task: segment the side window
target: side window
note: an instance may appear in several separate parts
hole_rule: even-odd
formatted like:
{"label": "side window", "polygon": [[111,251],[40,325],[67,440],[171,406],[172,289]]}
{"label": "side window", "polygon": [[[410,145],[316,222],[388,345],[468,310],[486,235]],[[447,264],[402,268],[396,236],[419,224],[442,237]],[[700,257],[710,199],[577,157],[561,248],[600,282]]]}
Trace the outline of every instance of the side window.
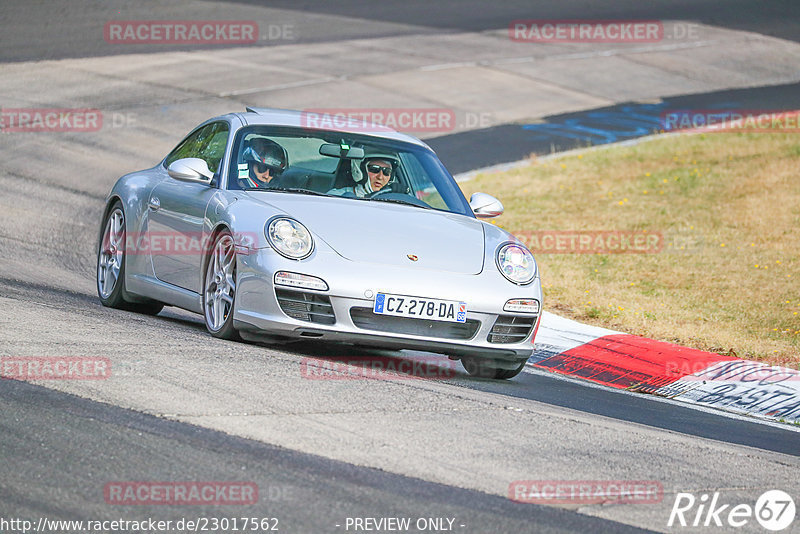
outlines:
{"label": "side window", "polygon": [[176,160],[186,158],[199,158],[205,160],[212,172],[217,172],[226,148],[229,130],[228,124],[224,122],[215,122],[198,129],[186,138],[170,153],[165,162],[167,167]]}

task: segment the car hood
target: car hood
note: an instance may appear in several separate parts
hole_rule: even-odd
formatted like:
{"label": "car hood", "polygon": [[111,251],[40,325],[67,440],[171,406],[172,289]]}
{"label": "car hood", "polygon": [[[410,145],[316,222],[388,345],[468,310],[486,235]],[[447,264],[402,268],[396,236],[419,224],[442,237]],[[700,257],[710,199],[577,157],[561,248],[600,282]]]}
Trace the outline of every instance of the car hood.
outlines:
{"label": "car hood", "polygon": [[[310,196],[298,194],[248,191],[247,196],[256,201],[266,203],[296,219],[343,257],[356,262],[398,266],[413,269],[427,269],[467,274],[479,274],[483,268],[485,240],[483,226],[478,220],[461,215],[385,202]],[[417,258],[414,262],[409,256]]]}

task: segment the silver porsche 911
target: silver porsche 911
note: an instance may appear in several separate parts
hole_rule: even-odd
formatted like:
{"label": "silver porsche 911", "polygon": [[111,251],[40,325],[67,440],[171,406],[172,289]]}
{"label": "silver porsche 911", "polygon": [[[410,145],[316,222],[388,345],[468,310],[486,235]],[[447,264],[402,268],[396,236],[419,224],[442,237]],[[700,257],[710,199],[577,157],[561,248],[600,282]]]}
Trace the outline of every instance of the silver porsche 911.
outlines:
{"label": "silver porsche 911", "polygon": [[468,201],[433,151],[420,140],[377,125],[349,121],[340,128],[311,127],[301,111],[249,109],[214,118],[198,126],[155,167],[123,176],[112,188],[104,211],[98,246],[97,289],[103,305],[156,314],[167,304],[202,314],[209,332],[219,338],[264,341],[315,339],[395,349],[414,349],[440,353],[461,361],[470,375],[505,379],[518,375],[531,353],[540,315],[541,285],[533,255],[509,233],[477,219],[497,216],[504,210],[499,200],[478,192]]}

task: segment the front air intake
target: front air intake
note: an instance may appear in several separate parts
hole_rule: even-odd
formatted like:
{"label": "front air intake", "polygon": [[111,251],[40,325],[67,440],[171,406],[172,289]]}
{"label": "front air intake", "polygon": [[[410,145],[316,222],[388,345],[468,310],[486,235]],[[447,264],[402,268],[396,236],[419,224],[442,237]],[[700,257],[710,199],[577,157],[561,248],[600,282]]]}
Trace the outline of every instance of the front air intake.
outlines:
{"label": "front air intake", "polygon": [[503,344],[522,342],[527,338],[536,322],[537,316],[517,316],[501,315],[497,317],[494,325],[487,338],[490,343]]}
{"label": "front air intake", "polygon": [[322,324],[334,324],[336,321],[332,305],[328,296],[315,293],[275,288],[276,296],[279,304],[283,312],[288,316],[295,319],[308,322]]}

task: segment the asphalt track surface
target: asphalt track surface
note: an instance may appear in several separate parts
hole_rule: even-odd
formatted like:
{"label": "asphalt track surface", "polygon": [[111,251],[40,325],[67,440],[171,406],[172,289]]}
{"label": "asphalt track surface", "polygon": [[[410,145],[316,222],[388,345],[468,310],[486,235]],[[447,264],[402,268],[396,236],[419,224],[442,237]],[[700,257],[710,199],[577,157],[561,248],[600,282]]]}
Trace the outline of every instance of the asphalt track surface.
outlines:
{"label": "asphalt track surface", "polygon": [[[2,355],[79,354],[117,350],[132,370],[111,385],[129,400],[118,407],[113,392],[76,385],[74,391],[0,380],[0,517],[83,519],[249,515],[279,517],[284,532],[337,532],[345,517],[407,516],[456,518],[462,532],[623,532],[636,530],[622,522],[663,531],[667,515],[639,516],[633,511],[563,509],[516,503],[465,481],[489,476],[482,465],[519,463],[519,478],[587,478],[586,469],[570,472],[568,465],[588,466],[594,479],[657,477],[674,470],[676,490],[719,487],[738,488],[740,498],[753,500],[763,489],[788,483],[799,464],[799,432],[595,387],[538,373],[524,373],[510,382],[474,380],[460,372],[454,379],[413,384],[314,384],[296,391],[298,362],[304,358],[334,358],[354,350],[308,344],[277,347],[219,342],[208,337],[199,318],[171,309],[154,318],[102,308],[94,295],[91,244],[95,240],[102,197],[78,189],[9,177],[5,191],[19,205],[20,226],[2,228],[2,253],[15,266],[30,265],[30,271],[0,278],[0,300],[8,312],[0,321]],[[723,10],[714,2],[620,2],[611,11],[583,2],[553,2],[532,15],[529,2],[500,3],[489,12],[479,2],[442,3],[418,2],[378,3],[369,6],[369,19],[398,24],[397,28],[375,25],[378,34],[404,33],[403,24],[425,25],[429,31],[502,28],[513,18],[668,18],[677,12],[683,18],[794,39],[798,36],[797,2],[729,2]],[[110,18],[154,18],[152,9],[111,2],[49,4],[24,2],[2,11],[1,62],[136,52],[99,47],[87,28]],[[262,501],[244,511],[227,507],[114,507],[103,502],[102,485],[113,480],[245,480],[257,482]],[[446,163],[467,152],[471,156],[455,172],[524,157],[528,152],[586,144],[588,140],[551,136],[514,145],[521,134],[542,135],[515,125],[431,139]],[[379,420],[406,408],[410,417],[428,420],[416,441],[441,445],[424,434],[439,425],[451,425],[452,444],[441,452],[441,472],[399,448]],[[346,413],[356,403],[375,410],[370,426],[335,419],[327,441],[314,442],[283,427],[298,420],[269,420],[278,411]],[[789,86],[685,97],[694,108],[732,99],[765,107],[792,107],[798,86]],[[262,3],[231,3],[222,17],[217,4],[177,2],[158,14],[163,18],[246,18]],[[273,2],[266,9],[294,10],[303,18],[318,15],[365,16],[362,3]],[[385,442],[387,468],[358,456],[352,462],[337,441],[355,428],[370,451],[377,439]],[[212,416],[193,405],[202,397],[212,398],[214,409],[232,411],[231,420],[254,407],[263,409],[262,431],[222,421],[226,412]],[[321,17],[317,29],[298,41],[333,41],[364,35],[365,29],[334,26]],[[531,430],[522,436],[486,435],[493,421],[508,422],[509,412],[523,413]],[[33,220],[50,228],[52,238],[25,242],[24,226]],[[496,146],[513,146],[499,157],[476,150],[493,137]],[[575,118],[589,119],[587,112],[547,118],[552,123]],[[31,41],[32,30],[45,24],[48,37]],[[60,267],[37,266],[41,255],[53,257]],[[53,210],[35,218],[37,197]],[[445,415],[438,419],[425,411],[426,405]],[[278,447],[262,436],[281,435]],[[668,511],[673,488],[667,488],[664,505]],[[491,441],[508,460],[497,460]],[[623,522],[602,519],[615,513]],[[191,17],[181,6],[195,7]],[[477,451],[468,440],[483,444]]]}
{"label": "asphalt track surface", "polygon": [[[6,2],[0,18],[4,31],[0,38],[0,58],[2,62],[134,53],[153,51],[149,46],[106,46],[94,28],[105,21],[134,19],[257,20],[261,24],[294,24],[300,17],[306,20],[305,30],[293,36],[297,43],[328,42],[345,39],[408,34],[408,26],[414,26],[418,32],[475,31],[507,28],[510,21],[518,19],[560,19],[689,20],[733,29],[749,31],[791,40],[800,40],[800,5],[793,0],[728,0],[722,3],[717,0],[666,0],[647,2],[624,0],[611,3],[582,0],[535,2],[528,0],[510,0],[488,4],[483,0],[449,0],[434,2],[419,0],[381,2],[309,0],[260,1],[256,0],[208,2],[154,0],[146,3],[133,3],[120,0],[77,0],[68,2]],[[307,22],[321,14],[371,20],[382,23],[373,25],[332,25],[320,19],[318,24]],[[159,51],[196,49],[177,45],[159,45]]]}
{"label": "asphalt track surface", "polygon": [[663,131],[670,125],[665,117],[665,110],[765,109],[777,112],[800,109],[800,84],[794,83],[772,86],[718,91],[664,98],[659,104],[630,102],[589,110],[548,116],[533,124],[505,124],[433,138],[427,141],[452,173],[461,173],[483,167],[526,159],[532,154],[540,155],[578,148],[628,140]]}
{"label": "asphalt track surface", "polygon": [[[108,507],[103,502],[102,487],[111,480],[168,480],[172,472],[182,480],[229,480],[233,473],[259,486],[260,504],[246,507],[248,517],[277,518],[280,532],[331,532],[348,517],[374,517],[377,511],[385,517],[456,517],[458,530],[470,532],[525,532],[535,523],[537,532],[638,532],[642,530],[552,507],[521,504],[502,498],[329,460],[111,406],[19,382],[9,382],[2,389],[3,409],[0,413],[0,447],[6,460],[17,458],[12,469],[4,469],[0,498],[0,517],[65,517],[75,520],[90,520],[108,516]],[[160,520],[177,520],[188,517],[242,517],[237,509],[218,504],[189,512],[183,507],[139,507],[125,510],[125,519],[134,520],[156,516]],[[122,469],[118,459],[126,458]],[[20,429],[20,419],[28,423]]]}

